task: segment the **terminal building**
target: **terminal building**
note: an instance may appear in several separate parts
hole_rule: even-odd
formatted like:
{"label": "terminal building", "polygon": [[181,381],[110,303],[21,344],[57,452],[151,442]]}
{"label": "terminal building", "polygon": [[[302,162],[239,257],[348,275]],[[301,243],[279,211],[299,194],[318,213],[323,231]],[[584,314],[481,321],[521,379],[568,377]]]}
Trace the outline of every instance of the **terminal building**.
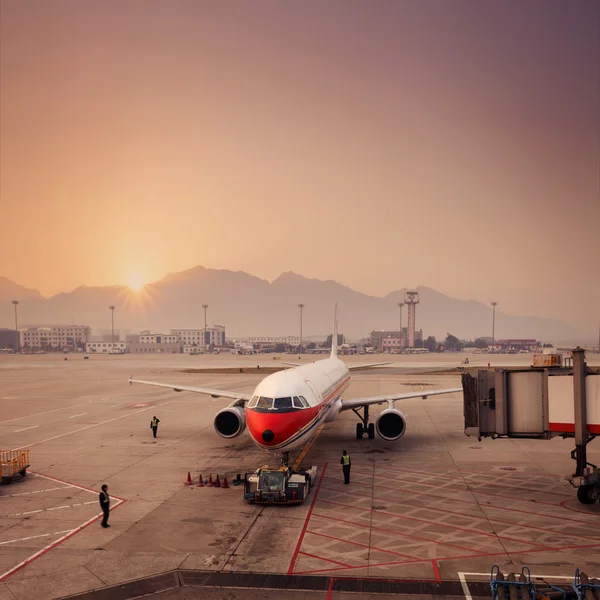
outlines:
{"label": "terminal building", "polygon": [[112,342],[100,341],[93,341],[85,344],[85,348],[87,353],[99,354],[107,354],[112,351],[118,351],[124,353],[129,352],[129,343],[120,341],[115,341],[114,344]]}
{"label": "terminal building", "polygon": [[[398,330],[373,330],[370,335],[370,340],[371,346],[379,351],[382,351],[394,349],[404,349],[408,347],[408,327],[403,327],[401,332]],[[415,333],[415,341],[423,341],[423,334],[422,330],[417,330]]]}
{"label": "terminal building", "polygon": [[20,348],[24,351],[32,350],[63,349],[74,350],[78,347],[84,348],[87,341],[91,333],[91,327],[82,325],[37,325],[20,328]]}
{"label": "terminal building", "polygon": [[[283,344],[292,347],[297,347],[301,344],[299,336],[261,336],[257,337],[249,337],[247,342],[254,346],[265,347],[276,346],[274,345]],[[308,340],[304,340],[305,344]]]}
{"label": "terminal building", "polygon": [[226,343],[225,326],[219,325],[212,326],[214,327],[198,329],[171,329],[171,334],[177,336],[184,345],[189,346],[208,346],[223,347]]}
{"label": "terminal building", "polygon": [[529,352],[538,350],[542,344],[538,341],[534,339],[506,339],[502,340],[495,340],[494,345],[490,347],[495,351],[504,352],[512,350],[515,351],[527,351]]}

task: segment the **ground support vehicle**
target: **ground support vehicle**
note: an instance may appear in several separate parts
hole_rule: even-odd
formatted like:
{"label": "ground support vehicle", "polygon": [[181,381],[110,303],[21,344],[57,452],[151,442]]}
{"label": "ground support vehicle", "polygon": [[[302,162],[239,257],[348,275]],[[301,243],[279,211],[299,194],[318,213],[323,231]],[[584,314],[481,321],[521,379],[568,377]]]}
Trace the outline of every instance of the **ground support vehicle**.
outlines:
{"label": "ground support vehicle", "polygon": [[251,473],[246,473],[244,479],[244,499],[251,504],[279,504],[283,505],[300,504],[304,502],[308,496],[312,487],[316,484],[317,467],[313,466],[306,470],[294,471],[290,466],[282,466],[278,468],[271,468],[264,466]]}
{"label": "ground support vehicle", "polygon": [[30,466],[29,459],[29,450],[0,450],[0,458],[1,476],[0,480],[4,483],[11,483],[13,478],[18,475],[25,477],[27,468]]}

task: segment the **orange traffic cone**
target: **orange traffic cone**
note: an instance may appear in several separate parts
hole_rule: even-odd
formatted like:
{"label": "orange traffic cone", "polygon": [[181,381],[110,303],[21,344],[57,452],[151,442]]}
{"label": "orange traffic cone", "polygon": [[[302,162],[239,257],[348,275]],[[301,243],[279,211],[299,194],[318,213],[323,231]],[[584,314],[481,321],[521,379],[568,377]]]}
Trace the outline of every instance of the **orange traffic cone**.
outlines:
{"label": "orange traffic cone", "polygon": [[223,488],[225,489],[229,487],[228,484],[226,475],[224,475],[224,477],[222,487]]}
{"label": "orange traffic cone", "polygon": [[199,475],[198,487],[204,487],[202,476],[202,474]]}
{"label": "orange traffic cone", "polygon": [[187,482],[186,480],[185,485],[192,485],[191,475],[190,472],[188,472],[187,477]]}
{"label": "orange traffic cone", "polygon": [[209,477],[208,482],[208,486],[213,486],[212,474],[210,474]]}
{"label": "orange traffic cone", "polygon": [[217,473],[216,478],[214,485],[215,488],[221,487],[219,476]]}

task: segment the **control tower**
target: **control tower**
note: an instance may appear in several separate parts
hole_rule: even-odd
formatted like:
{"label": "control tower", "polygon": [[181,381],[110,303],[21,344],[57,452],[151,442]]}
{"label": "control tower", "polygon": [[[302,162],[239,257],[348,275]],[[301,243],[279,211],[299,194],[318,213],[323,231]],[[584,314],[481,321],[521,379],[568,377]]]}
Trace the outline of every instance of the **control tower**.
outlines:
{"label": "control tower", "polygon": [[404,301],[408,308],[408,347],[414,347],[415,341],[415,320],[416,306],[419,302],[419,296],[418,291],[408,290],[406,292]]}

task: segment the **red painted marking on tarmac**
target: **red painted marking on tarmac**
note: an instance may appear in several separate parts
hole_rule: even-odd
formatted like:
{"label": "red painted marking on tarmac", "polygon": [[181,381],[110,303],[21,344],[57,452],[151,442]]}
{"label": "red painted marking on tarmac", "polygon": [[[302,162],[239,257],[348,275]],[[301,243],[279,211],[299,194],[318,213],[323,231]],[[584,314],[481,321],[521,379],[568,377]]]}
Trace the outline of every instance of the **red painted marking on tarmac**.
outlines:
{"label": "red painted marking on tarmac", "polygon": [[329,584],[327,592],[326,600],[332,600],[333,596],[334,587],[336,579],[332,577],[329,581]]}
{"label": "red painted marking on tarmac", "polygon": [[[593,513],[585,511],[579,510],[566,506],[566,503],[575,500],[573,499],[568,499],[560,503],[560,506],[566,510],[580,514],[584,514],[589,516],[593,516],[600,517],[600,513]],[[587,536],[576,536],[579,537],[589,537]]]}
{"label": "red painted marking on tarmac", "polygon": [[[15,573],[19,571],[34,561],[69,539],[93,523],[99,520],[104,514],[100,513],[86,522],[76,528],[69,533],[37,552],[27,559],[23,561],[0,576],[0,583]],[[52,480],[70,485],[70,486],[95,493],[99,493],[97,491],[89,488],[37,473],[36,475]],[[126,500],[115,496],[110,497],[115,498],[119,501],[109,509],[114,510],[126,502]]]}
{"label": "red painted marking on tarmac", "polygon": [[377,547],[348,540],[312,531],[307,531],[308,534],[314,535],[337,541],[354,545],[374,550],[379,552],[388,553],[399,556],[412,559],[418,559],[415,557],[394,551],[384,549]]}
{"label": "red painted marking on tarmac", "polygon": [[412,539],[434,544],[451,547],[472,552],[477,552],[477,550],[470,548],[453,544],[451,543],[427,539],[397,531],[371,526],[373,525],[366,525],[344,519],[332,517],[315,513],[315,516],[326,519],[350,524],[356,526],[384,532]]}
{"label": "red painted marking on tarmac", "polygon": [[[393,502],[411,508],[418,508],[440,512],[444,514],[450,514],[475,519],[486,520],[495,523],[505,524],[510,526],[536,530],[565,537],[572,537],[580,539],[584,539],[597,540],[597,537],[577,534],[573,534],[535,526],[522,524],[514,522],[488,517],[484,514],[477,516],[456,511],[429,506],[409,504],[393,498]],[[353,492],[353,496],[359,496],[369,500],[377,500],[389,503],[390,499],[379,497],[374,497]],[[334,488],[323,487],[322,489],[333,492],[344,493],[344,490],[338,490]],[[591,514],[584,511],[578,511],[574,509],[569,509],[575,512],[582,512],[582,514]],[[474,506],[483,506],[476,503],[468,503]],[[479,533],[474,530],[473,533]]]}
{"label": "red painted marking on tarmac", "polygon": [[[485,495],[515,500],[514,495],[508,495],[492,493],[493,492],[480,491],[469,486],[469,481],[464,482],[464,487],[459,488],[461,491],[465,491],[474,494]],[[451,488],[423,482],[411,481],[403,481],[391,480],[397,483],[413,486],[420,486],[429,488],[440,489],[441,486],[444,489],[449,489]],[[356,474],[365,476],[369,478],[377,477],[375,478],[385,479],[389,481],[389,477],[366,472],[356,471]],[[535,504],[541,504],[556,507],[560,505],[556,503],[537,500],[536,499]],[[539,493],[559,495],[558,496],[562,497],[566,495],[558,492],[544,492]],[[530,491],[526,488],[519,488],[525,491]]]}
{"label": "red painted marking on tarmac", "polygon": [[[541,515],[547,518],[558,519],[562,521],[566,521],[583,524],[589,526],[589,522],[577,519],[575,519],[543,513],[514,508],[508,508],[503,506],[490,504],[481,504],[476,501],[474,502],[453,497],[433,494],[429,492],[422,492],[387,486],[382,484],[378,484],[379,488],[389,489],[390,491],[399,492],[406,492],[411,496],[426,496],[443,500],[449,500],[460,503],[482,507],[495,508],[501,510],[526,514],[532,514],[537,516]],[[556,504],[550,505],[556,508],[561,505]],[[341,490],[334,490],[339,492]]]}
{"label": "red painted marking on tarmac", "polygon": [[348,564],[337,561],[323,557],[312,554],[302,551],[300,551],[299,554],[320,560],[322,561],[329,562],[348,568],[352,568],[352,565],[348,565]]}
{"label": "red painted marking on tarmac", "polygon": [[82,431],[121,419],[149,410],[149,408],[145,408],[138,411],[117,417],[98,423],[91,425],[69,432],[55,436],[39,441],[31,443],[15,449],[16,450],[28,448],[36,445],[41,444],[73,434]]}
{"label": "red painted marking on tarmac", "polygon": [[436,581],[441,583],[441,577],[439,567],[437,560],[433,559],[431,561]]}
{"label": "red painted marking on tarmac", "polygon": [[[439,557],[435,559],[438,563],[445,561],[453,561],[474,558],[485,558],[499,556],[507,557],[508,555],[519,554],[524,554],[544,552],[549,552],[545,549],[538,549],[534,550],[513,551],[509,552],[485,553],[451,557]],[[413,564],[424,563],[432,563],[430,558],[411,561],[394,561],[386,563],[372,564],[363,565],[355,567],[350,567],[349,569],[359,569]],[[298,572],[294,574],[299,575],[346,570],[349,568],[341,567],[336,568],[313,570]],[[567,549],[576,549],[600,546],[600,543],[595,545],[564,548]],[[420,579],[418,581],[424,581]]]}
{"label": "red painted marking on tarmac", "polygon": [[[489,518],[483,513],[479,516],[428,506],[418,505],[416,506],[393,499],[393,502],[411,508],[417,508],[439,512],[443,514],[450,514],[469,518],[476,519],[513,526],[537,530],[556,535],[560,535],[564,537],[584,538],[585,539],[596,540],[596,537],[564,533],[559,531],[497,519],[493,518]],[[494,537],[499,537],[523,543],[531,543],[531,542],[510,537],[501,536],[497,534],[490,534],[473,530],[466,529],[464,530],[476,534],[486,535]],[[384,502],[388,502],[391,500],[386,498],[369,496],[353,492],[353,496],[361,497],[370,500],[378,500]],[[334,492],[343,493],[345,490],[338,490],[334,488],[323,487],[324,490]],[[451,525],[440,524],[447,527],[458,527]],[[476,503],[469,503],[475,506],[483,506]],[[419,519],[415,517],[401,516],[406,518]],[[321,502],[334,502],[322,499]],[[402,516],[392,512],[393,515]],[[440,523],[432,523],[437,526]],[[365,508],[362,510],[369,510]]]}
{"label": "red painted marking on tarmac", "polygon": [[[518,539],[493,533],[488,533],[465,528],[458,526],[446,524],[416,517],[412,517],[382,510],[365,507],[358,507],[339,502],[321,499],[321,502],[339,505],[351,508],[358,508],[361,510],[365,510],[399,518],[421,522],[437,527],[443,527],[482,536],[490,537],[496,539],[502,539],[519,542],[519,543],[548,548],[548,546]],[[485,520],[485,515],[481,517],[472,517]]]}
{"label": "red painted marking on tarmac", "polygon": [[301,547],[308,525],[308,523],[312,514],[317,497],[325,474],[328,462],[325,462],[317,487],[314,492],[313,498],[306,517],[294,552],[288,569],[288,575],[293,574],[295,563]]}
{"label": "red painted marking on tarmac", "polygon": [[[63,483],[67,485],[97,494],[99,494],[99,491],[92,488],[90,488],[76,484],[54,477],[53,477],[32,471],[30,473],[43,478],[51,480],[57,482]],[[112,494],[109,494],[110,497],[125,502],[126,499],[116,496]]]}

